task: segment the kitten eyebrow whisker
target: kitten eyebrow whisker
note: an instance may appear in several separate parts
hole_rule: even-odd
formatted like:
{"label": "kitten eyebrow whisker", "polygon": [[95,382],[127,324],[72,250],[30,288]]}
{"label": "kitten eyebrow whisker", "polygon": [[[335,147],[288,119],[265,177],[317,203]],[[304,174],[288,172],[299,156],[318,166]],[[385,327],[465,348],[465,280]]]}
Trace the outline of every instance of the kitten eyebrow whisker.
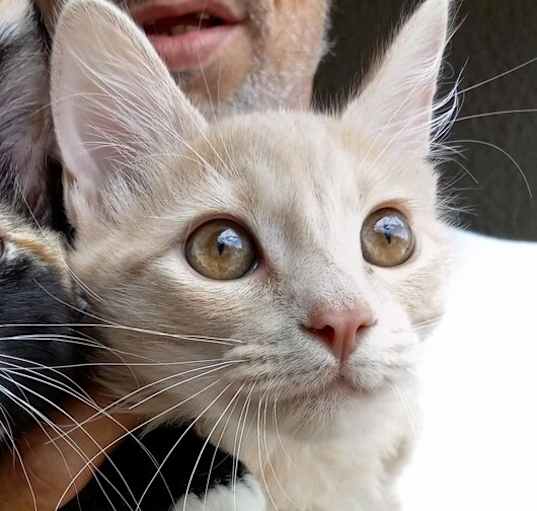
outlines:
{"label": "kitten eyebrow whisker", "polygon": [[495,81],[496,80],[504,77],[537,62],[537,57],[534,57],[516,66],[482,81],[464,88],[457,93],[460,94],[465,94],[471,91]]}
{"label": "kitten eyebrow whisker", "polygon": [[469,120],[486,118],[491,117],[507,115],[520,114],[537,113],[537,108],[523,108],[519,109],[502,110],[472,114],[467,115],[459,117],[452,122],[456,123],[461,122]]}
{"label": "kitten eyebrow whisker", "polygon": [[526,174],[520,165],[516,160],[509,152],[504,149],[493,143],[482,140],[470,139],[462,139],[456,140],[449,141],[453,143],[459,144],[468,143],[480,145],[491,148],[496,150],[508,158],[510,162],[514,165],[517,171],[521,177],[528,193],[529,199],[532,200],[534,196],[531,186]]}

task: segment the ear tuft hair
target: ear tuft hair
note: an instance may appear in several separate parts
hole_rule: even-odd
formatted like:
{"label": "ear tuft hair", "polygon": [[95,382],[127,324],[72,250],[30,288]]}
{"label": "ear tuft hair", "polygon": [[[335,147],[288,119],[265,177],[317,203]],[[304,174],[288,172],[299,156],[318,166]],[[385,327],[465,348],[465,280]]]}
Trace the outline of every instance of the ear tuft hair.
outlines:
{"label": "ear tuft hair", "polygon": [[359,124],[374,133],[381,133],[396,145],[397,149],[422,155],[427,155],[430,149],[434,99],[444,51],[447,41],[447,33],[449,14],[449,0],[425,0],[413,15],[404,23],[372,77],[361,93],[349,106],[343,116],[344,121]]}

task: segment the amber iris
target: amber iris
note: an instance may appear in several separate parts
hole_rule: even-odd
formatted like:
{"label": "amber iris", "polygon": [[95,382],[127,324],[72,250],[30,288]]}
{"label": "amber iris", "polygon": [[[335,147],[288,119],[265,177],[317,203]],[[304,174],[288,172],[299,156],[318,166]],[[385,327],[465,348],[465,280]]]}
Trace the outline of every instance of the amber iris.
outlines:
{"label": "amber iris", "polygon": [[362,250],[364,258],[370,263],[377,266],[386,267],[392,267],[400,265],[406,262],[413,254],[415,247],[415,240],[414,235],[407,219],[404,214],[396,209],[390,208],[384,208],[374,212],[369,215],[362,226],[361,237]]}
{"label": "amber iris", "polygon": [[206,277],[215,280],[234,280],[242,277],[254,269],[257,264],[257,255],[255,245],[252,238],[246,230],[235,222],[227,220],[213,220],[199,227],[189,238],[186,248],[186,256],[189,263],[197,272]]}

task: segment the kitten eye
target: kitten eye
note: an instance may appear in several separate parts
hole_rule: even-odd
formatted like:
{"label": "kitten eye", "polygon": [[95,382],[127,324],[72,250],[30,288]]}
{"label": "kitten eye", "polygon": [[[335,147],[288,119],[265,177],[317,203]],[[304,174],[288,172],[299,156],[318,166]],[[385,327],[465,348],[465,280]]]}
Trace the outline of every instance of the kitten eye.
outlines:
{"label": "kitten eye", "polygon": [[1,237],[0,239],[0,260],[2,259],[4,255],[6,250],[6,246],[5,242]]}
{"label": "kitten eye", "polygon": [[386,267],[391,267],[400,265],[407,261],[413,253],[415,248],[415,238],[407,220],[403,213],[395,209],[389,208],[384,208],[374,212],[367,217],[362,227],[361,234],[361,241],[364,258],[370,263],[377,266]]}
{"label": "kitten eye", "polygon": [[189,238],[186,248],[186,256],[189,263],[197,272],[208,278],[216,280],[235,280],[245,275],[255,267],[258,259],[254,243],[251,237],[244,228],[231,221],[225,220],[215,220],[207,223],[198,228]]}

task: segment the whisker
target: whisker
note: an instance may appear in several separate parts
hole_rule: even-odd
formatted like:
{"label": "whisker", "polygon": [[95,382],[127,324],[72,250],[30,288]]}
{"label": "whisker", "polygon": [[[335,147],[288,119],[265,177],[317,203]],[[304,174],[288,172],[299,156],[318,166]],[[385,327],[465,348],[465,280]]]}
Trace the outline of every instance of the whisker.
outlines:
{"label": "whisker", "polygon": [[153,382],[136,391],[141,392],[147,388],[176,377],[189,373],[210,368],[210,370],[194,376],[173,384],[158,391],[146,397],[130,407],[129,409],[131,410],[135,409],[144,404],[148,401],[179,386],[208,375],[236,364],[242,361],[228,361],[200,368],[192,369],[181,373],[168,376],[157,382]]}
{"label": "whisker", "polygon": [[528,192],[529,198],[533,200],[533,194],[531,186],[527,177],[525,173],[521,167],[511,154],[505,150],[501,148],[495,144],[489,142],[478,140],[467,139],[465,140],[453,140],[452,143],[471,143],[481,145],[492,148],[498,151],[502,154],[507,157],[516,168],[522,179]]}
{"label": "whisker", "polygon": [[204,452],[206,448],[209,443],[212,436],[218,427],[227,412],[236,400],[245,384],[243,384],[235,393],[229,403],[225,408],[207,436],[198,456],[195,463],[188,481],[186,491],[184,496],[184,500],[183,511],[187,511],[187,505],[188,497],[194,477],[196,471],[198,467]]}
{"label": "whisker", "polygon": [[155,474],[148,483],[137,504],[135,511],[139,511],[143,500],[160,472],[175,450],[186,435],[204,415],[232,385],[232,383],[228,383],[224,388],[202,411],[188,426],[171,448],[160,464]]}
{"label": "whisker", "polygon": [[[182,401],[171,406],[165,410],[150,418],[140,424],[131,430],[115,439],[102,449],[102,452],[105,453],[128,436],[132,435],[136,432],[141,430],[153,422],[158,420],[188,402],[194,399],[211,388],[220,383],[221,379],[217,379],[199,391],[198,391]],[[102,453],[98,453],[88,460],[85,466],[81,468],[65,491],[61,499],[63,499],[76,479],[84,472],[89,465],[94,463],[95,459]]]}
{"label": "whisker", "polygon": [[530,59],[525,62],[496,75],[492,77],[465,88],[459,91],[458,94],[466,94],[466,93],[483,86],[492,82],[515,72],[536,62],[537,62],[537,57],[535,57]]}
{"label": "whisker", "polygon": [[[237,434],[241,428],[240,435],[239,435],[232,474],[232,491],[235,510],[237,507],[237,496],[236,491],[238,475],[238,466],[240,459],[240,452],[248,418],[248,413],[251,401],[251,397],[257,382],[253,382],[250,391],[249,391],[239,417],[234,443],[237,439]],[[241,427],[241,417],[244,411],[244,416]]]}
{"label": "whisker", "polygon": [[[207,506],[207,500],[208,496],[211,477],[215,463],[217,454],[218,454],[220,446],[229,425],[231,419],[234,413],[236,407],[239,401],[236,400],[230,412],[226,421],[214,450],[209,469],[205,489],[203,503],[204,501],[204,506]],[[241,392],[245,384],[243,384],[240,388],[238,392]]]}
{"label": "whisker", "polygon": [[507,115],[520,114],[537,113],[537,108],[529,108],[527,109],[519,109],[503,110],[488,112],[473,114],[462,116],[454,120],[455,123],[476,119],[479,119],[493,117]]}
{"label": "whisker", "polygon": [[[43,423],[49,427],[55,433],[61,432],[60,428],[40,411],[28,402],[23,400],[11,392],[4,388],[4,393],[10,396],[24,410],[30,410],[35,418],[39,417]],[[49,406],[76,424],[78,422],[67,411],[59,406],[49,399],[17,381],[17,387],[45,402]],[[130,492],[134,500],[134,496],[126,480],[109,455],[101,449],[95,457],[103,454],[121,479],[125,486]],[[37,422],[45,435],[49,438],[49,442],[53,445],[60,455],[63,461],[65,469],[70,472],[70,469],[62,450],[57,445],[57,443],[38,421]],[[64,440],[83,461],[88,459],[84,452],[68,437],[63,437]],[[63,501],[68,491],[80,474],[80,472],[71,482],[66,490],[59,499],[58,505]],[[91,468],[96,471],[115,489],[107,477],[99,468],[92,464]],[[99,450],[100,447],[93,437],[84,428],[80,428]],[[98,480],[97,482],[101,490],[107,499],[109,500],[104,489]],[[127,505],[128,505],[125,499],[118,490],[118,494]],[[90,467],[89,462],[85,465],[84,469]],[[0,378],[7,378],[0,373]]]}
{"label": "whisker", "polygon": [[257,454],[259,469],[265,490],[273,507],[276,511],[280,511],[270,489],[267,479],[266,475],[265,466],[262,455],[263,451],[261,439],[261,411],[263,404],[267,397],[267,393],[270,386],[268,386],[258,403],[256,418],[257,448]]}

